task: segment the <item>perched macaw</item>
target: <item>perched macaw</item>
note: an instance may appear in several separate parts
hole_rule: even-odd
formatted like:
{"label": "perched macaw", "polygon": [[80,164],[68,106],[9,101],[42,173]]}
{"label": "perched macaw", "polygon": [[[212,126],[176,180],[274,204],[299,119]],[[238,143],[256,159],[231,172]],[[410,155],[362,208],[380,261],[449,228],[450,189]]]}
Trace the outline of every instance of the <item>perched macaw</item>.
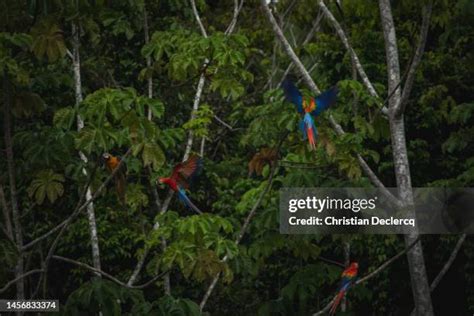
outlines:
{"label": "perched macaw", "polygon": [[203,162],[199,156],[193,155],[183,162],[176,165],[173,169],[171,176],[166,178],[159,178],[159,183],[165,184],[175,192],[177,193],[179,198],[183,203],[187,207],[192,210],[202,215],[202,213],[187,196],[185,189],[189,188],[190,182],[194,177],[198,175],[202,168]]}
{"label": "perched macaw", "polygon": [[330,310],[330,315],[334,315],[340,302],[354,282],[357,276],[358,270],[358,263],[356,262],[352,262],[343,272],[341,276],[342,277],[338,292],[338,293]]}
{"label": "perched macaw", "polygon": [[316,117],[336,102],[338,90],[337,85],[325,91],[316,97],[304,98],[298,89],[288,77],[283,80],[281,87],[284,91],[286,100],[296,105],[297,111],[304,116],[300,122],[300,128],[303,134],[303,138],[304,140],[308,139],[311,149],[315,149],[315,139],[317,132],[313,117]]}
{"label": "perched macaw", "polygon": [[[116,189],[117,195],[122,205],[126,205],[126,173],[127,169],[125,164],[122,164],[120,170],[117,171],[114,176],[114,181]],[[107,170],[111,173],[117,168],[121,160],[120,156],[114,156],[108,153],[103,153],[102,157],[105,163]]]}

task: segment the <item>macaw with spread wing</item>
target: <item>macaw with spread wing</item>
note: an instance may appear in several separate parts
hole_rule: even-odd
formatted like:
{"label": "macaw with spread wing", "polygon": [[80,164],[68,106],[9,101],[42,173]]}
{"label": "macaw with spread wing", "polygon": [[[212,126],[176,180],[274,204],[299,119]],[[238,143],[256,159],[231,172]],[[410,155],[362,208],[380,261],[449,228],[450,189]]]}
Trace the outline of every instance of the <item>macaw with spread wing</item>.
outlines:
{"label": "macaw with spread wing", "polygon": [[316,97],[305,98],[294,84],[292,80],[287,77],[283,81],[281,86],[284,91],[285,97],[287,101],[295,104],[298,112],[303,115],[303,117],[300,123],[300,128],[303,134],[303,138],[304,140],[308,139],[311,150],[315,149],[315,139],[317,132],[313,117],[316,117],[335,103],[338,91],[337,85],[325,91]]}
{"label": "macaw with spread wing", "polygon": [[183,162],[176,165],[173,169],[171,176],[166,178],[160,178],[159,182],[167,185],[171,189],[178,194],[179,199],[189,208],[200,214],[203,212],[199,210],[189,198],[186,194],[186,190],[189,186],[191,181],[194,177],[198,175],[202,168],[203,162],[201,157],[194,155]]}
{"label": "macaw with spread wing", "polygon": [[[116,189],[117,195],[122,205],[126,205],[126,173],[127,169],[125,164],[122,164],[120,170],[117,171],[114,176],[114,181]],[[120,163],[121,159],[119,156],[114,156],[108,153],[103,153],[102,157],[105,163],[105,165],[109,173],[111,173],[117,168]]]}
{"label": "macaw with spread wing", "polygon": [[338,292],[338,293],[330,310],[330,315],[334,315],[336,311],[338,306],[345,295],[346,293],[355,281],[358,271],[358,263],[356,262],[352,262],[343,272],[341,276],[342,277],[340,286]]}

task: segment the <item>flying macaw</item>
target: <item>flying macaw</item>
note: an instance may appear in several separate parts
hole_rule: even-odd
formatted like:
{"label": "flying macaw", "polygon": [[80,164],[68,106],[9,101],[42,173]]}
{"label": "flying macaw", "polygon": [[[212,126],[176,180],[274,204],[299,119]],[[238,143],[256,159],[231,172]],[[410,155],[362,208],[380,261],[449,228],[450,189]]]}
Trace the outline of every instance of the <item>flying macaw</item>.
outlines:
{"label": "flying macaw", "polygon": [[[114,176],[114,181],[118,198],[119,198],[121,204],[124,205],[126,204],[126,173],[127,169],[125,164],[122,164],[120,170],[117,171]],[[120,156],[114,156],[108,153],[103,153],[102,157],[105,163],[105,165],[109,173],[112,173],[118,166],[121,160]]]}
{"label": "flying macaw", "polygon": [[343,272],[341,276],[342,277],[338,292],[338,293],[330,310],[329,314],[333,316],[336,311],[338,306],[345,295],[354,282],[357,276],[358,270],[358,263],[356,262],[352,262]]}
{"label": "flying macaw", "polygon": [[300,122],[300,128],[303,134],[303,138],[304,140],[308,139],[311,150],[315,149],[315,139],[317,132],[313,117],[316,117],[336,102],[338,90],[337,85],[325,91],[315,98],[311,97],[308,99],[304,98],[298,89],[294,84],[292,80],[287,77],[282,83],[281,86],[284,91],[286,100],[296,105],[298,113],[303,115],[302,119]]}
{"label": "flying macaw", "polygon": [[177,193],[179,198],[185,206],[191,209],[200,214],[202,213],[187,196],[185,189],[189,188],[190,182],[194,177],[198,175],[202,168],[203,162],[199,156],[193,155],[183,162],[176,165],[173,169],[171,176],[166,178],[159,178],[159,184],[164,183],[175,192]]}

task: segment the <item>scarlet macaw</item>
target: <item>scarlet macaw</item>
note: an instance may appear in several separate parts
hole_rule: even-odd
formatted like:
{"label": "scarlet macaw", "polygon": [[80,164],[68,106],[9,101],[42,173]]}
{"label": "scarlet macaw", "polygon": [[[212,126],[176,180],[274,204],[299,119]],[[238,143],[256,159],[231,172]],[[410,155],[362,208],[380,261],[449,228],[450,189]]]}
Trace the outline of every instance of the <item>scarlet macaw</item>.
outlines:
{"label": "scarlet macaw", "polygon": [[[126,173],[127,169],[125,164],[122,164],[121,169],[116,172],[114,176],[114,181],[116,189],[117,195],[122,205],[126,205]],[[105,162],[107,170],[111,173],[117,168],[121,160],[120,156],[114,156],[108,153],[104,153],[102,156]]]}
{"label": "scarlet macaw", "polygon": [[315,149],[315,139],[317,132],[313,117],[314,116],[316,117],[336,102],[338,90],[337,85],[325,91],[315,98],[311,96],[309,99],[305,99],[291,80],[287,76],[281,86],[284,91],[286,100],[296,105],[298,113],[303,115],[302,119],[300,122],[300,128],[303,134],[303,139],[308,138],[309,143],[312,150]]}
{"label": "scarlet macaw", "polygon": [[356,278],[358,271],[358,263],[356,262],[352,262],[349,266],[349,267],[344,270],[341,276],[342,277],[338,292],[338,293],[330,310],[330,315],[334,315],[336,311],[339,304],[346,293],[352,285]]}
{"label": "scarlet macaw", "polygon": [[191,209],[200,214],[202,213],[192,202],[188,197],[186,193],[185,189],[189,188],[190,180],[199,174],[202,168],[203,163],[201,158],[195,155],[193,155],[183,162],[176,165],[173,169],[171,176],[166,178],[159,178],[159,183],[164,183],[175,192],[177,193],[179,198],[183,203],[187,207]]}

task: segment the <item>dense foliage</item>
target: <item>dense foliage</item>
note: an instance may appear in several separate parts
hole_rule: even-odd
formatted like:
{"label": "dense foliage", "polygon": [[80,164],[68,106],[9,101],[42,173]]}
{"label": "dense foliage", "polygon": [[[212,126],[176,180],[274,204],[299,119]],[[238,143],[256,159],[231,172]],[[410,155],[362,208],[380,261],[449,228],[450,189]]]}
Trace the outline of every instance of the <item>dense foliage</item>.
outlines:
{"label": "dense foliage", "polygon": [[[109,175],[100,158],[104,152],[123,156],[129,148],[126,205],[121,204],[111,183],[94,201],[102,270],[126,283],[142,254],[148,254],[136,284],[143,284],[159,273],[169,271],[171,291],[167,296],[162,277],[144,289],[129,289],[79,266],[52,258],[42,279],[36,273],[25,278],[25,298],[58,298],[65,315],[102,313],[106,315],[199,315],[199,304],[216,273],[222,275],[204,310],[213,315],[308,315],[323,308],[333,296],[342,269],[329,261],[344,262],[344,251],[350,244],[350,256],[360,264],[362,276],[405,248],[402,236],[332,235],[280,235],[278,213],[279,189],[286,187],[364,187],[372,185],[359,166],[356,155],[361,154],[389,188],[395,186],[388,121],[381,114],[379,101],[372,97],[354,73],[348,52],[325,18],[312,38],[301,45],[319,13],[314,1],[279,1],[275,10],[293,47],[321,89],[339,82],[340,96],[331,113],[348,134],[339,137],[329,125],[326,113],[318,119],[318,148],[311,153],[298,131],[298,115],[291,104],[285,102],[278,85],[290,61],[272,31],[257,0],[245,1],[232,34],[226,31],[233,17],[234,1],[199,0],[196,7],[208,36],[203,36],[188,1],[21,0],[0,2],[0,69],[2,77],[0,179],[6,199],[0,206],[11,207],[10,177],[14,175],[24,244],[46,233],[74,212],[89,181],[93,193]],[[427,43],[405,116],[413,186],[474,186],[474,4],[468,0],[435,0]],[[385,53],[378,6],[372,1],[343,1],[340,8],[330,1],[325,1],[345,29],[370,79],[383,99],[387,97]],[[403,257],[368,282],[354,288],[348,298],[348,314],[408,314],[413,308],[407,261]],[[452,267],[432,295],[436,314],[474,314],[474,244],[468,236]],[[185,152],[189,137],[193,137],[192,151],[204,155],[205,169],[190,191],[190,197],[206,214],[196,216],[173,197],[166,212],[159,212],[169,192],[155,183],[158,177],[167,176]],[[402,68],[409,64],[419,32],[423,1],[392,0]],[[89,223],[84,210],[59,238],[54,254],[92,265]],[[422,236],[429,279],[433,279],[446,262],[458,236]],[[13,278],[19,253],[6,228],[6,217],[0,218],[0,288]],[[25,270],[39,269],[55,240],[56,232],[23,253]],[[72,61],[75,35],[79,40],[83,101],[77,105]],[[271,190],[264,196],[240,245],[235,244],[245,219],[267,186],[272,169],[277,167]],[[8,122],[11,130],[15,168],[11,175],[7,164]],[[200,77],[205,82],[197,110],[192,111]],[[12,286],[1,297],[14,299],[16,286]],[[77,116],[82,118],[85,127],[77,129]],[[153,84],[151,99],[147,87],[151,78]],[[87,163],[79,158],[79,150],[88,158]]]}

